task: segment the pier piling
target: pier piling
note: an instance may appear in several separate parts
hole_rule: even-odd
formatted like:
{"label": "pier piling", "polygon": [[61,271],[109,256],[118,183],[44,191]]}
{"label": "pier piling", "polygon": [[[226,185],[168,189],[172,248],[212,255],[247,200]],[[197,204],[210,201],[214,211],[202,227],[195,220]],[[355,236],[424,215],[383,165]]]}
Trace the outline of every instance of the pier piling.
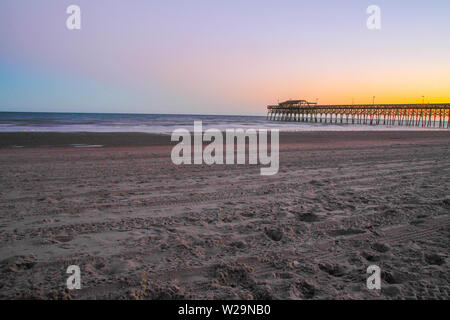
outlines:
{"label": "pier piling", "polygon": [[360,105],[317,105],[309,103],[303,100],[293,100],[274,105],[267,106],[267,120],[276,121],[287,121],[342,124],[386,125],[414,126],[421,127],[450,128],[450,103],[432,104],[382,104]]}

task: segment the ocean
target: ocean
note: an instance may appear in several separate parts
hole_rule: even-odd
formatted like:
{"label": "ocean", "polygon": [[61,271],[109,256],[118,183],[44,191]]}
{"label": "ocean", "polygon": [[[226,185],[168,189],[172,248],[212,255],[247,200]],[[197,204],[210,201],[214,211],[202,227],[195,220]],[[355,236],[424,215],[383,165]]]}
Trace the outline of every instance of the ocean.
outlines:
{"label": "ocean", "polygon": [[241,128],[246,129],[252,128],[257,129],[278,129],[282,131],[345,131],[380,130],[439,130],[435,129],[416,127],[388,126],[379,125],[373,126],[365,125],[293,122],[268,121],[265,116],[243,116],[221,115],[187,115],[165,114],[123,114],[101,113],[52,113],[18,112],[0,112],[0,132],[136,132],[170,134],[174,129],[181,128],[192,130],[194,121],[202,121],[203,129],[215,128],[220,130]]}

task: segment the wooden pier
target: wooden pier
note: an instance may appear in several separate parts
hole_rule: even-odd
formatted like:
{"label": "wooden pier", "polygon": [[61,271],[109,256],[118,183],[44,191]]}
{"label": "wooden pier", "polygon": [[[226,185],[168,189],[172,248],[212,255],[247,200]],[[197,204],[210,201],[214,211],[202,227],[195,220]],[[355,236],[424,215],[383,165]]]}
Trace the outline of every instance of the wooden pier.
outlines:
{"label": "wooden pier", "polygon": [[282,121],[307,122],[322,123],[380,125],[392,125],[426,127],[450,128],[450,103],[432,104],[381,104],[359,105],[319,105],[302,100],[289,100],[276,105],[271,105],[267,106],[268,111],[267,120]]}

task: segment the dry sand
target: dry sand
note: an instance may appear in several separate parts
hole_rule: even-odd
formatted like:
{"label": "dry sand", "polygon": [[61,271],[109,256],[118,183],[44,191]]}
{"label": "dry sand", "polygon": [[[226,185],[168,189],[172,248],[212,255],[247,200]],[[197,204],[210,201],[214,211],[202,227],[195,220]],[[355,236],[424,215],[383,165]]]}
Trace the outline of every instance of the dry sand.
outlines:
{"label": "dry sand", "polygon": [[[249,165],[179,166],[172,165],[167,137],[135,134],[0,134],[0,298],[149,299],[171,298],[206,299],[450,299],[449,257],[450,165],[450,132],[403,132],[323,132],[282,134],[280,153],[280,172],[274,176],[260,176],[258,167]],[[374,263],[382,269],[382,291],[366,289],[366,268]],[[73,263],[81,267],[82,290],[66,290],[66,268]],[[64,145],[85,144],[106,145],[100,148],[46,147],[42,145]]]}

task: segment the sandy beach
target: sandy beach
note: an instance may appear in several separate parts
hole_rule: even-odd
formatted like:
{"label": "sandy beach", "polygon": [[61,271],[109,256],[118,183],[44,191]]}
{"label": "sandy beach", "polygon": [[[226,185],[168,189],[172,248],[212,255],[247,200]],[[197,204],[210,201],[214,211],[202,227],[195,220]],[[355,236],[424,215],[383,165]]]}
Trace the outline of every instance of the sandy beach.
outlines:
{"label": "sandy beach", "polygon": [[[0,133],[0,299],[450,299],[449,251],[450,235],[450,131],[367,131],[349,132],[294,132],[281,134],[279,174],[272,176],[261,176],[256,165],[204,165],[176,166],[171,162],[169,136],[133,133]],[[66,284],[68,265],[80,265],[82,290],[67,290]],[[381,268],[382,290],[368,290],[366,268],[374,264]]]}

